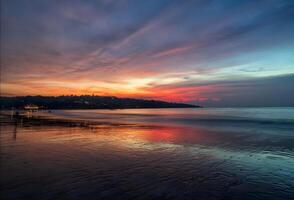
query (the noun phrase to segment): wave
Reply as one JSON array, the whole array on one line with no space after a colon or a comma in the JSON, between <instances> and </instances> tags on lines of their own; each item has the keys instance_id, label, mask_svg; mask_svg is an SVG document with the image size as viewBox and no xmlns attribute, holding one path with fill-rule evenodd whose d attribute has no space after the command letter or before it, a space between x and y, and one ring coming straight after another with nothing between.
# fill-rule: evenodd
<instances>
[{"instance_id":1,"label":"wave","mask_svg":"<svg viewBox=\"0 0 294 200\"><path fill-rule=\"evenodd\" d=\"M64 118L75 118L83 120L95 120L99 121L103 120L108 121L136 123L137 122L150 122L154 123L171 122L195 124L197 123L230 124L252 124L275 125L294 125L294 118L291 117L284 114L284 111L279 113L281 115L277 116L272 115L269 113L263 113L263 115L255 115L253 114L249 115L246 113L234 113L230 112L226 113L202 113L204 114L196 113L189 113L190 110L184 110L186 113L183 112L183 110L177 110L172 113L168 113L168 111L161 112L158 110L151 111L141 110L138 112L128 111L113 111L115 112L95 111L90 112L82 111L64 111L54 112L53 115Z\"/></svg>"},{"instance_id":2,"label":"wave","mask_svg":"<svg viewBox=\"0 0 294 200\"><path fill-rule=\"evenodd\" d=\"M289 125L293 125L294 127L294 120L290 119L270 119L252 118L189 118L191 119L188 118L184 119L178 119L179 121L188 122L193 123L191 122L204 123L218 123L223 124L230 123L228 124L236 123L247 124L245 123L264 124L272 124Z\"/></svg>"}]
</instances>

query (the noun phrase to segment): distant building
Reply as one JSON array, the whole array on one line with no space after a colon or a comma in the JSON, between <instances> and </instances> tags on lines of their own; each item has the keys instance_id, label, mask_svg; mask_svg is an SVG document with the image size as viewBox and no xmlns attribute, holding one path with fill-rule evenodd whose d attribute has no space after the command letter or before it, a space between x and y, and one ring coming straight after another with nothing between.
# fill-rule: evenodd
<instances>
[{"instance_id":1,"label":"distant building","mask_svg":"<svg viewBox=\"0 0 294 200\"><path fill-rule=\"evenodd\" d=\"M23 109L34 112L37 111L38 111L39 107L36 105L30 104L23 107L25 108Z\"/></svg>"}]
</instances>

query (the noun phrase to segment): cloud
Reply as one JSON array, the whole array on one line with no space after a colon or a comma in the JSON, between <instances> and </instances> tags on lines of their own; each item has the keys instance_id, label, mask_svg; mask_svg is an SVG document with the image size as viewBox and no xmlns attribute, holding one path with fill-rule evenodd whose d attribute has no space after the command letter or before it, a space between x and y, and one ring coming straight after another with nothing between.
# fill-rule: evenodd
<instances>
[{"instance_id":1,"label":"cloud","mask_svg":"<svg viewBox=\"0 0 294 200\"><path fill-rule=\"evenodd\" d=\"M240 83L247 80L260 79L293 73L293 60L285 57L293 52L294 36L293 11L294 5L293 1L282 1L278 0L244 1L227 0L223 1L208 1L204 0L186 1L151 0L147 1L87 1L77 0L60 2L52 0L38 1L34 0L29 4L22 0L2 1L1 28L1 75L4 93L17 94L23 92L15 88L21 85L26 87L29 94L37 94L46 89L46 94L79 93L89 93L95 91L100 94L114 94L125 96L165 99L167 97L176 100L191 102L198 99L224 105L224 99L229 103L234 104L233 100L220 97L218 91L231 91L235 94L234 98L243 101L238 97L243 95L236 88L243 88ZM254 89L255 85L251 85L247 88L253 87L252 91L261 92ZM249 93L252 98L256 95ZM164 95L155 95L159 93Z\"/></svg>"}]
</instances>

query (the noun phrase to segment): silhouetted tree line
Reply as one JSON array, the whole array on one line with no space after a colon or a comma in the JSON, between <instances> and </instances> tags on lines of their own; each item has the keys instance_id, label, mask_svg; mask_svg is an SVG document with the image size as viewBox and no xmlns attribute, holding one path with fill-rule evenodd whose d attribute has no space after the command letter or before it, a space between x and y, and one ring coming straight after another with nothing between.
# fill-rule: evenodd
<instances>
[{"instance_id":1,"label":"silhouetted tree line","mask_svg":"<svg viewBox=\"0 0 294 200\"><path fill-rule=\"evenodd\" d=\"M70 95L72 96L32 96L10 97L0 97L1 109L9 109L14 108L19 109L23 109L25 105L31 104L36 105L44 109L116 109L139 108L177 108L200 107L194 105L179 103L171 103L162 101L148 100L137 99L125 98L120 98L109 96L93 96L88 95L76 96Z\"/></svg>"}]
</instances>

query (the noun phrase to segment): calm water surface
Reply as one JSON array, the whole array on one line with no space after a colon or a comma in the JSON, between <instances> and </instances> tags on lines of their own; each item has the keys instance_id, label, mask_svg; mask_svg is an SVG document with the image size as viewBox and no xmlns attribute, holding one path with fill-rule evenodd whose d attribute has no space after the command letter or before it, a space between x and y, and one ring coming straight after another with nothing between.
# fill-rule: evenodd
<instances>
[{"instance_id":1,"label":"calm water surface","mask_svg":"<svg viewBox=\"0 0 294 200\"><path fill-rule=\"evenodd\" d=\"M37 123L31 123L27 120L23 121L1 117L1 180L1 197L5 199L204 199L278 199L289 200L294 198L294 108L250 108L231 109L150 109L116 110L80 110L43 112L34 114L57 119L75 119L91 122L90 126L85 127L48 124L44 121Z\"/></svg>"}]
</instances>

